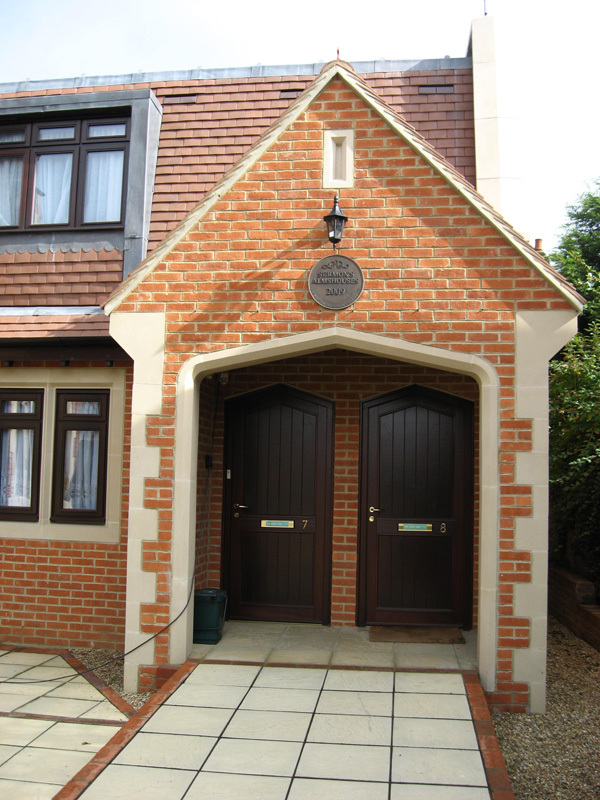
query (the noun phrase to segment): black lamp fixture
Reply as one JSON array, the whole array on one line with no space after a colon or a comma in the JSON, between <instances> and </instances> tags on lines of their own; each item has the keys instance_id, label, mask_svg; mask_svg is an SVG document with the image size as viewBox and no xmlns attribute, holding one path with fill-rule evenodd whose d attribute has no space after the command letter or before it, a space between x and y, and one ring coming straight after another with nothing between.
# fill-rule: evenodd
<instances>
[{"instance_id":1,"label":"black lamp fixture","mask_svg":"<svg viewBox=\"0 0 600 800\"><path fill-rule=\"evenodd\" d=\"M337 193L334 197L334 204L331 212L323 218L327 226L329 240L333 245L334 250L336 250L338 244L342 239L344 228L348 219L341 210L338 203L338 196Z\"/></svg>"}]
</instances>

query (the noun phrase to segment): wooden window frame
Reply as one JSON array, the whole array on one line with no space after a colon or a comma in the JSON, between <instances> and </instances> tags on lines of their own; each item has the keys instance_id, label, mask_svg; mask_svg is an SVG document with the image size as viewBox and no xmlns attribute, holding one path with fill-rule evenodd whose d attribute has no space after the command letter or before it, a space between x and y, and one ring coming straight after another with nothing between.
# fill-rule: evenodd
<instances>
[{"instance_id":1,"label":"wooden window frame","mask_svg":"<svg viewBox=\"0 0 600 800\"><path fill-rule=\"evenodd\" d=\"M108 460L108 427L110 390L66 390L56 389L53 472L52 477L52 495L50 521L62 523L103 525L106 519L107 464ZM97 496L97 508L91 510L63 508L63 480L65 465L66 433L73 430L99 431L99 450ZM100 411L99 415L67 414L67 402L100 402Z\"/></svg>"},{"instance_id":2,"label":"wooden window frame","mask_svg":"<svg viewBox=\"0 0 600 800\"><path fill-rule=\"evenodd\" d=\"M0 157L19 156L23 157L23 169L19 221L15 226L0 226L0 233L11 231L120 229L124 228L127 191L128 164L131 129L131 118L127 116L93 117L82 119L62 118L43 119L22 123L11 123L0 126L1 132L24 131L25 142L0 142ZM121 204L119 221L83 222L83 206L87 176L86 163L87 153L92 151L104 152L111 151L120 151L124 152L121 192ZM73 157L68 221L63 223L36 223L32 221L36 158L42 154L72 153ZM112 136L89 136L89 126L98 125L125 124L125 134ZM66 139L52 139L44 140L39 138L40 129L69 127L74 126L74 137Z\"/></svg>"},{"instance_id":3,"label":"wooden window frame","mask_svg":"<svg viewBox=\"0 0 600 800\"><path fill-rule=\"evenodd\" d=\"M0 506L0 520L33 522L39 520L40 480L41 445L43 418L44 389L0 389L0 430L6 430L17 429L34 431L34 438L32 458L31 491L31 503L29 507L17 506ZM2 404L8 400L24 401L31 400L35 401L35 412L31 414L16 414L2 411Z\"/></svg>"}]
</instances>

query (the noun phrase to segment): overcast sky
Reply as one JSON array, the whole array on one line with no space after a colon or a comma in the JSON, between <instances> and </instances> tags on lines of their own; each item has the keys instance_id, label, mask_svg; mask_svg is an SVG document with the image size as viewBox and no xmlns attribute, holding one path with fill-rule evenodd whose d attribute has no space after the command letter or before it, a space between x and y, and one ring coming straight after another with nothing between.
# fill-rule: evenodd
<instances>
[{"instance_id":1,"label":"overcast sky","mask_svg":"<svg viewBox=\"0 0 600 800\"><path fill-rule=\"evenodd\" d=\"M272 64L301 64L332 60L339 46L340 57L351 62L384 58L395 60L466 55L471 21L487 12L494 17L504 100L509 116L517 114L525 211L509 208L502 209L510 222L533 238L543 238L546 250L553 246L564 219L564 208L600 176L599 121L597 82L600 3L595 0L464 0L303 0L295 3L283 0L167 0L103 0L97 4L77 0L0 0L2 43L0 50L0 82L135 72Z\"/></svg>"}]
</instances>

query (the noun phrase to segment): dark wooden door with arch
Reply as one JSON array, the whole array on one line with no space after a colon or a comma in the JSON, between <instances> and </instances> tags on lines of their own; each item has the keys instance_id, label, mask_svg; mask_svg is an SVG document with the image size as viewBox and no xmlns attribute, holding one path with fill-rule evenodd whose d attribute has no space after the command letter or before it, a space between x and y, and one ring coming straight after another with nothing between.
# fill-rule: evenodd
<instances>
[{"instance_id":1,"label":"dark wooden door with arch","mask_svg":"<svg viewBox=\"0 0 600 800\"><path fill-rule=\"evenodd\" d=\"M470 628L472 611L473 411L469 401L422 387L412 386L362 403L361 510L361 551L359 625L457 625Z\"/></svg>"},{"instance_id":2,"label":"dark wooden door with arch","mask_svg":"<svg viewBox=\"0 0 600 800\"><path fill-rule=\"evenodd\" d=\"M229 594L229 615L241 619L317 622L329 622L333 416L333 404L326 400L280 384L226 402L225 533L224 575Z\"/></svg>"}]
</instances>

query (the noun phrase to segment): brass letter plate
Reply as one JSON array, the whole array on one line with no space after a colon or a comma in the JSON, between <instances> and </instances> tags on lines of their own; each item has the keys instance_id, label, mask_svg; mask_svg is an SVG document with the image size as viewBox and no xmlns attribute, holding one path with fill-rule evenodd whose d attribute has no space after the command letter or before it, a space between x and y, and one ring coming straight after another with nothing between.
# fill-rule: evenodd
<instances>
[{"instance_id":1,"label":"brass letter plate","mask_svg":"<svg viewBox=\"0 0 600 800\"><path fill-rule=\"evenodd\" d=\"M433 527L432 524L422 523L398 523L398 531L432 531Z\"/></svg>"},{"instance_id":2,"label":"brass letter plate","mask_svg":"<svg viewBox=\"0 0 600 800\"><path fill-rule=\"evenodd\" d=\"M261 520L261 527L266 528L294 528L294 521L284 520Z\"/></svg>"}]
</instances>

